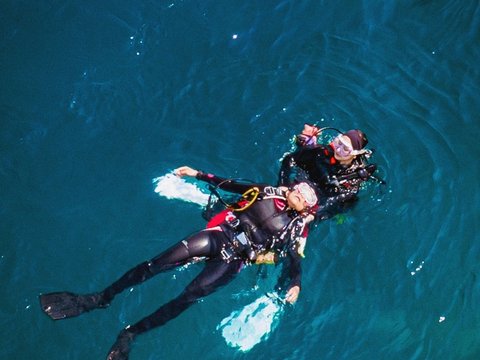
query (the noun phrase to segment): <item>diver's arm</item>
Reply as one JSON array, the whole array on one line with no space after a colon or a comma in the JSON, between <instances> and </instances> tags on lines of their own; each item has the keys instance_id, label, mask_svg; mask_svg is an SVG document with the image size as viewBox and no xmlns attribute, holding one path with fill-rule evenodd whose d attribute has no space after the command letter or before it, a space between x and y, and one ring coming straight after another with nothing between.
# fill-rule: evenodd
<instances>
[{"instance_id":1,"label":"diver's arm","mask_svg":"<svg viewBox=\"0 0 480 360\"><path fill-rule=\"evenodd\" d=\"M234 180L218 177L218 176L193 169L187 166L183 166L178 168L173 172L178 176L189 176L197 178L197 179L219 187L220 189L234 193L242 194L253 187L257 187L261 191L268 185L264 184L251 184L240 183Z\"/></svg>"},{"instance_id":2,"label":"diver's arm","mask_svg":"<svg viewBox=\"0 0 480 360\"><path fill-rule=\"evenodd\" d=\"M295 142L297 146L297 150L292 153L286 154L283 159L281 164L281 168L279 172L278 186L282 185L287 186L291 184L290 177L292 170L296 163L295 157L299 158L301 150L306 148L309 149L316 147L317 141L317 137L320 133L319 129L314 125L304 124L304 128L300 134L296 135Z\"/></svg>"},{"instance_id":3,"label":"diver's arm","mask_svg":"<svg viewBox=\"0 0 480 360\"><path fill-rule=\"evenodd\" d=\"M298 149L295 152L285 155L282 161L281 166L279 173L278 186L289 186L292 182L290 178L293 168L297 166L303 169L314 163L317 153L321 147L315 146L305 146Z\"/></svg>"},{"instance_id":4,"label":"diver's arm","mask_svg":"<svg viewBox=\"0 0 480 360\"><path fill-rule=\"evenodd\" d=\"M302 273L301 266L301 257L295 248L291 248L288 252L289 262L289 273L290 281L286 296L286 301L290 303L294 303L297 299L300 292L301 286L301 277Z\"/></svg>"},{"instance_id":5,"label":"diver's arm","mask_svg":"<svg viewBox=\"0 0 480 360\"><path fill-rule=\"evenodd\" d=\"M286 186L290 185L290 181L289 178L291 174L292 170L292 169L295 165L295 160L294 162L293 154L286 154L282 161L278 179L278 186Z\"/></svg>"},{"instance_id":6,"label":"diver's arm","mask_svg":"<svg viewBox=\"0 0 480 360\"><path fill-rule=\"evenodd\" d=\"M349 189L338 195L328 197L320 203L316 212L316 218L321 220L325 220L345 211L348 207L352 205L358 198L357 194L358 194L359 187L354 187Z\"/></svg>"},{"instance_id":7,"label":"diver's arm","mask_svg":"<svg viewBox=\"0 0 480 360\"><path fill-rule=\"evenodd\" d=\"M209 173L207 174L199 171L196 177L198 179L206 182L212 185L218 186L219 189L233 193L243 194L247 191L253 188L257 188L259 191L263 191L266 187L270 186L268 184L250 183L242 183L237 181L233 179L225 179Z\"/></svg>"}]
</instances>

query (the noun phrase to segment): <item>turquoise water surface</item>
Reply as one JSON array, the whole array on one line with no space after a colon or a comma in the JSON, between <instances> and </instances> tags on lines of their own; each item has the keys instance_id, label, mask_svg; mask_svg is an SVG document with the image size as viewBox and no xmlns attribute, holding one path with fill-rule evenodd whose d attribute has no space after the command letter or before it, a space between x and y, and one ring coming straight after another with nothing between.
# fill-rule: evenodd
<instances>
[{"instance_id":1,"label":"turquoise water surface","mask_svg":"<svg viewBox=\"0 0 480 360\"><path fill-rule=\"evenodd\" d=\"M258 278L255 267L248 267L234 282L195 305L173 321L138 338L131 353L131 360L150 359L480 359L479 171L480 97L480 2L471 0L341 1L88 1L66 0L22 1L0 1L0 278L1 359L104 359L121 328L147 315L178 294L199 270L200 264L161 275L119 296L108 309L53 323L39 309L38 294L53 291L91 292L104 288L130 267L155 255L184 236L204 226L199 205L158 196L153 180L184 164L222 175L275 183L281 156L291 148L290 139L307 121L343 129L360 128L366 132L381 176L388 181L384 187L371 183L362 192L358 206L345 215L322 223L313 230L307 246L300 299L294 307L274 307L261 303L264 318L253 327L239 315L272 290L278 270L270 267L266 278ZM265 326L265 336L249 349L234 347L222 321L232 315L249 336Z\"/></svg>"}]
</instances>

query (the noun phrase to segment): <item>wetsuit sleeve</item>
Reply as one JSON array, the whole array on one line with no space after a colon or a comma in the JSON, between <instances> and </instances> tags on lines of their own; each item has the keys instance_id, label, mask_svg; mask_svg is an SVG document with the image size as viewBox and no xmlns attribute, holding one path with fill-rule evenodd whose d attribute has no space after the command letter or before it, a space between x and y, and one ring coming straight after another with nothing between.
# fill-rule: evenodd
<instances>
[{"instance_id":1,"label":"wetsuit sleeve","mask_svg":"<svg viewBox=\"0 0 480 360\"><path fill-rule=\"evenodd\" d=\"M290 183L290 176L292 172L292 168L295 166L294 155L295 154L287 154L283 159L281 165L280 172L279 170L278 186L288 186Z\"/></svg>"},{"instance_id":2,"label":"wetsuit sleeve","mask_svg":"<svg viewBox=\"0 0 480 360\"><path fill-rule=\"evenodd\" d=\"M286 155L282 161L279 175L278 186L287 186L291 184L294 179L291 179L292 175L296 167L308 172L310 177L317 172L316 168L318 162L325 161L332 151L329 146L321 145L315 145L313 146L304 146L298 149L294 152Z\"/></svg>"},{"instance_id":3,"label":"wetsuit sleeve","mask_svg":"<svg viewBox=\"0 0 480 360\"><path fill-rule=\"evenodd\" d=\"M316 218L320 220L324 220L330 218L351 208L358 199L357 194L359 190L359 185L355 185L347 189L344 189L340 194L333 196L327 197L321 201L316 212Z\"/></svg>"},{"instance_id":4,"label":"wetsuit sleeve","mask_svg":"<svg viewBox=\"0 0 480 360\"><path fill-rule=\"evenodd\" d=\"M298 252L296 248L292 248L288 250L289 265L289 269L288 273L289 273L290 282L288 288L289 289L295 286L301 287L301 274L302 276L301 261L302 259Z\"/></svg>"},{"instance_id":5,"label":"wetsuit sleeve","mask_svg":"<svg viewBox=\"0 0 480 360\"><path fill-rule=\"evenodd\" d=\"M236 180L222 178L212 174L209 174L198 171L196 178L199 180L206 182L212 185L218 186L218 188L229 192L235 193L242 194L253 187L257 187L261 192L268 184L261 184L249 183L249 184L237 182Z\"/></svg>"},{"instance_id":6,"label":"wetsuit sleeve","mask_svg":"<svg viewBox=\"0 0 480 360\"><path fill-rule=\"evenodd\" d=\"M315 160L316 155L318 151L319 147L306 146L300 148L294 152L286 155L285 156L282 161L281 166L279 173L278 186L289 186L292 182L290 178L294 167L297 166L304 169L309 164L313 164Z\"/></svg>"}]
</instances>

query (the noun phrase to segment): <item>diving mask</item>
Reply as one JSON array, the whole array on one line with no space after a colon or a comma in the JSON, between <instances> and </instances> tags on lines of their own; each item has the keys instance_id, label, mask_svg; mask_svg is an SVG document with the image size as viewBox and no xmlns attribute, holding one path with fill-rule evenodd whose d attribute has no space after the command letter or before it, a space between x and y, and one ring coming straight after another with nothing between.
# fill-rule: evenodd
<instances>
[{"instance_id":1,"label":"diving mask","mask_svg":"<svg viewBox=\"0 0 480 360\"><path fill-rule=\"evenodd\" d=\"M318 200L317 196L314 190L309 184L305 182L303 182L296 184L293 188L293 190L297 190L303 197L307 206L312 207L316 205Z\"/></svg>"},{"instance_id":2,"label":"diving mask","mask_svg":"<svg viewBox=\"0 0 480 360\"><path fill-rule=\"evenodd\" d=\"M351 156L355 156L363 154L367 151L363 150L354 150L350 140L349 142L348 140L348 136L342 134L338 136L332 141L332 142L336 155L337 153L340 157L345 158Z\"/></svg>"}]
</instances>

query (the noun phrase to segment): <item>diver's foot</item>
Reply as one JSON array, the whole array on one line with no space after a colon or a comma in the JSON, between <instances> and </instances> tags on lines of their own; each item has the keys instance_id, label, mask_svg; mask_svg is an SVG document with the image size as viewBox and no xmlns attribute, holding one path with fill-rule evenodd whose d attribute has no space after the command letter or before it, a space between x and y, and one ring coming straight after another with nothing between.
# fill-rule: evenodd
<instances>
[{"instance_id":1,"label":"diver's foot","mask_svg":"<svg viewBox=\"0 0 480 360\"><path fill-rule=\"evenodd\" d=\"M40 301L42 310L54 320L63 319L78 316L83 313L98 308L105 308L110 304L104 301L102 293L98 293L83 295L79 295L68 292L56 292L47 294L40 295Z\"/></svg>"},{"instance_id":2,"label":"diver's foot","mask_svg":"<svg viewBox=\"0 0 480 360\"><path fill-rule=\"evenodd\" d=\"M134 333L128 331L128 327L121 331L116 340L116 341L110 350L106 360L128 360L131 344L135 336Z\"/></svg>"}]
</instances>

